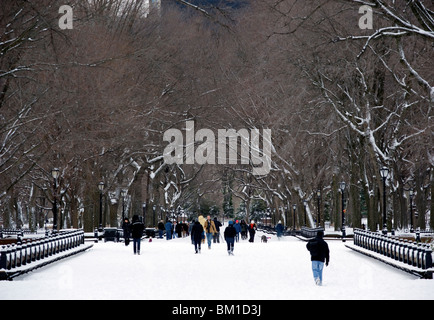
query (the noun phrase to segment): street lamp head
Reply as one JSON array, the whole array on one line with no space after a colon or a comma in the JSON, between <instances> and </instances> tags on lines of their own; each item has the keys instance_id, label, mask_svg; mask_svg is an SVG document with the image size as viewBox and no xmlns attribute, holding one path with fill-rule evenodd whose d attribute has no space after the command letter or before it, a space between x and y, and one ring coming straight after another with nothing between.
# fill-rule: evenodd
<instances>
[{"instance_id":1,"label":"street lamp head","mask_svg":"<svg viewBox=\"0 0 434 320\"><path fill-rule=\"evenodd\" d=\"M414 191L412 187L409 191L409 195L412 199L414 196Z\"/></svg>"},{"instance_id":2,"label":"street lamp head","mask_svg":"<svg viewBox=\"0 0 434 320\"><path fill-rule=\"evenodd\" d=\"M122 197L126 197L127 195L127 190L123 189L121 191L121 195Z\"/></svg>"},{"instance_id":3,"label":"street lamp head","mask_svg":"<svg viewBox=\"0 0 434 320\"><path fill-rule=\"evenodd\" d=\"M57 180L58 179L60 174L60 170L57 168L53 168L51 174L52 172L52 177Z\"/></svg>"},{"instance_id":4,"label":"street lamp head","mask_svg":"<svg viewBox=\"0 0 434 320\"><path fill-rule=\"evenodd\" d=\"M345 182L341 182L340 185L340 189L343 193L344 192L346 187L346 183Z\"/></svg>"},{"instance_id":5,"label":"street lamp head","mask_svg":"<svg viewBox=\"0 0 434 320\"><path fill-rule=\"evenodd\" d=\"M383 179L387 178L389 173L389 169L387 167L383 167L380 169L380 173Z\"/></svg>"},{"instance_id":6,"label":"street lamp head","mask_svg":"<svg viewBox=\"0 0 434 320\"><path fill-rule=\"evenodd\" d=\"M317 197L320 198L321 196L321 191L319 188L317 191Z\"/></svg>"},{"instance_id":7,"label":"street lamp head","mask_svg":"<svg viewBox=\"0 0 434 320\"><path fill-rule=\"evenodd\" d=\"M102 182L100 182L98 186L99 191L103 192L105 187L105 184Z\"/></svg>"},{"instance_id":8,"label":"street lamp head","mask_svg":"<svg viewBox=\"0 0 434 320\"><path fill-rule=\"evenodd\" d=\"M296 210L297 205L295 204L293 204L293 210Z\"/></svg>"}]
</instances>

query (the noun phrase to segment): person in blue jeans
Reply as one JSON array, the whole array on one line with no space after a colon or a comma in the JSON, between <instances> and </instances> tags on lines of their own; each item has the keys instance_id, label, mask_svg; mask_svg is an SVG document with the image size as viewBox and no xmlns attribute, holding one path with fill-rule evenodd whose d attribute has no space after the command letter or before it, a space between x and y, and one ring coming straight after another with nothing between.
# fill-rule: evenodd
<instances>
[{"instance_id":1,"label":"person in blue jeans","mask_svg":"<svg viewBox=\"0 0 434 320\"><path fill-rule=\"evenodd\" d=\"M225 230L224 233L224 237L227 243L227 250L229 255L234 255L233 250L234 252L234 248L235 238L237 233L235 228L234 225L233 221L229 221L229 225L228 226Z\"/></svg>"},{"instance_id":2,"label":"person in blue jeans","mask_svg":"<svg viewBox=\"0 0 434 320\"><path fill-rule=\"evenodd\" d=\"M209 215L208 217L207 215L207 219L204 224L204 231L205 231L208 244L208 248L211 249L211 242L214 236L217 232L214 222Z\"/></svg>"},{"instance_id":3,"label":"person in blue jeans","mask_svg":"<svg viewBox=\"0 0 434 320\"><path fill-rule=\"evenodd\" d=\"M138 215L134 215L133 218L131 226L131 231L133 239L133 248L134 254L136 254L140 255L140 250L141 238L142 238L145 227L143 223L140 220Z\"/></svg>"},{"instance_id":4,"label":"person in blue jeans","mask_svg":"<svg viewBox=\"0 0 434 320\"><path fill-rule=\"evenodd\" d=\"M172 238L172 229L173 227L171 222L169 221L171 220L167 220L166 225L165 223L166 234L166 238L167 240L171 240Z\"/></svg>"},{"instance_id":5,"label":"person in blue jeans","mask_svg":"<svg viewBox=\"0 0 434 320\"><path fill-rule=\"evenodd\" d=\"M238 219L237 221L236 219L236 224L235 222L234 227L236 231L236 236L235 238L236 242L239 242L239 235L241 232L241 226Z\"/></svg>"},{"instance_id":6,"label":"person in blue jeans","mask_svg":"<svg viewBox=\"0 0 434 320\"><path fill-rule=\"evenodd\" d=\"M282 222L279 220L278 224L276 225L275 230L276 230L278 239L280 240L283 235L284 229Z\"/></svg>"},{"instance_id":7,"label":"person in blue jeans","mask_svg":"<svg viewBox=\"0 0 434 320\"><path fill-rule=\"evenodd\" d=\"M327 267L330 259L329 254L330 256L329 248L327 244L323 239L324 235L324 231L318 231L316 237L308 242L306 246L311 255L312 267L313 274L316 285L320 286L322 285L324 264L324 262Z\"/></svg>"}]
</instances>

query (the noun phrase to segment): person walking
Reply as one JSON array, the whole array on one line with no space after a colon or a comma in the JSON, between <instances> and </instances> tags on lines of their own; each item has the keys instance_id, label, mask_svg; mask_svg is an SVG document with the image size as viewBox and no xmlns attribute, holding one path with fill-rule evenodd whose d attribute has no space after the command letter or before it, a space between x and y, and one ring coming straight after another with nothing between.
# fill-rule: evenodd
<instances>
[{"instance_id":1,"label":"person walking","mask_svg":"<svg viewBox=\"0 0 434 320\"><path fill-rule=\"evenodd\" d=\"M238 219L237 221L236 219L236 222L234 226L234 227L236 231L236 242L239 242L240 234L241 230L241 226Z\"/></svg>"},{"instance_id":2,"label":"person walking","mask_svg":"<svg viewBox=\"0 0 434 320\"><path fill-rule=\"evenodd\" d=\"M208 244L208 249L211 249L211 242L213 238L214 234L218 233L217 232L214 222L209 215L208 217L207 215L207 220L205 221L204 228L206 233L206 237Z\"/></svg>"},{"instance_id":3,"label":"person walking","mask_svg":"<svg viewBox=\"0 0 434 320\"><path fill-rule=\"evenodd\" d=\"M130 242L131 233L130 230L131 225L128 218L125 218L122 225L124 241L125 242L125 246L128 246Z\"/></svg>"},{"instance_id":4,"label":"person walking","mask_svg":"<svg viewBox=\"0 0 434 320\"><path fill-rule=\"evenodd\" d=\"M247 235L248 227L245 221L243 219L240 224L241 230L241 236L242 240L246 240L247 239Z\"/></svg>"},{"instance_id":5,"label":"person walking","mask_svg":"<svg viewBox=\"0 0 434 320\"><path fill-rule=\"evenodd\" d=\"M283 226L281 221L279 219L279 221L275 228L277 235L279 241L283 235L284 230L284 226Z\"/></svg>"},{"instance_id":6,"label":"person walking","mask_svg":"<svg viewBox=\"0 0 434 320\"><path fill-rule=\"evenodd\" d=\"M133 242L133 246L134 254L136 254L140 255L141 238L142 238L145 227L143 223L140 220L138 215L134 215L133 218L132 222L131 227Z\"/></svg>"},{"instance_id":7,"label":"person walking","mask_svg":"<svg viewBox=\"0 0 434 320\"><path fill-rule=\"evenodd\" d=\"M217 232L214 234L213 238L213 242L216 243L220 243L220 228L222 225L217 219L217 217L215 217L214 220L214 224Z\"/></svg>"},{"instance_id":8,"label":"person walking","mask_svg":"<svg viewBox=\"0 0 434 320\"><path fill-rule=\"evenodd\" d=\"M204 215L199 215L198 220L200 224L201 224L203 228L205 228L205 224L206 220L203 216ZM202 242L203 243L205 243L205 237L203 237Z\"/></svg>"},{"instance_id":9,"label":"person walking","mask_svg":"<svg viewBox=\"0 0 434 320\"><path fill-rule=\"evenodd\" d=\"M159 239L162 239L163 238L163 234L165 229L165 226L163 220L161 220L158 224Z\"/></svg>"},{"instance_id":10,"label":"person walking","mask_svg":"<svg viewBox=\"0 0 434 320\"><path fill-rule=\"evenodd\" d=\"M224 237L227 243L227 250L229 255L235 255L233 254L234 248L235 238L237 234L237 232L234 226L234 225L233 221L229 221L229 225L226 228L224 232Z\"/></svg>"},{"instance_id":11,"label":"person walking","mask_svg":"<svg viewBox=\"0 0 434 320\"><path fill-rule=\"evenodd\" d=\"M171 240L172 238L172 224L168 218L167 221L165 225L166 233L166 238L167 240Z\"/></svg>"},{"instance_id":12,"label":"person walking","mask_svg":"<svg viewBox=\"0 0 434 320\"><path fill-rule=\"evenodd\" d=\"M257 227L254 220L253 219L248 227L250 237L249 242L253 243L254 241L255 234L257 229Z\"/></svg>"},{"instance_id":13,"label":"person walking","mask_svg":"<svg viewBox=\"0 0 434 320\"><path fill-rule=\"evenodd\" d=\"M322 285L324 264L324 262L327 267L330 259L329 254L329 249L328 245L323 238L325 233L321 230L317 232L317 236L309 241L306 246L311 255L312 267L313 275L316 285L320 286Z\"/></svg>"},{"instance_id":14,"label":"person walking","mask_svg":"<svg viewBox=\"0 0 434 320\"><path fill-rule=\"evenodd\" d=\"M183 223L181 222L177 222L175 228L175 232L178 238L182 238Z\"/></svg>"},{"instance_id":15,"label":"person walking","mask_svg":"<svg viewBox=\"0 0 434 320\"><path fill-rule=\"evenodd\" d=\"M195 252L196 254L201 253L201 244L203 236L204 230L202 226L199 221L196 220L191 230L191 238L193 243L195 247Z\"/></svg>"}]
</instances>

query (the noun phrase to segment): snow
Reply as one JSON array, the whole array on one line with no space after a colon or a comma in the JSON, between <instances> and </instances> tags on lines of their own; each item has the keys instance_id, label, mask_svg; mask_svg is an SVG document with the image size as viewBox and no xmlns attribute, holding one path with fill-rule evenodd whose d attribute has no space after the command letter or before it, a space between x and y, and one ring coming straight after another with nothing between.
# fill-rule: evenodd
<instances>
[{"instance_id":1,"label":"snow","mask_svg":"<svg viewBox=\"0 0 434 320\"><path fill-rule=\"evenodd\" d=\"M151 243L143 239L141 255L133 255L132 243L127 248L123 243L99 242L86 252L66 259L18 278L11 282L0 281L0 300L19 299L59 299L63 300L76 299L138 299L167 300L234 300L345 299L408 299L425 300L434 298L434 280L423 280L353 251L337 240L327 240L331 253L330 265L324 269L323 286L319 287L314 284L309 254L305 247L306 243L293 237L286 237L280 241L273 235L267 244L259 242L262 233L258 232L254 244L243 240L235 244L235 256L228 256L225 243L213 244L210 251L204 244L200 255L195 254L189 238L168 240L154 239Z\"/></svg>"}]
</instances>

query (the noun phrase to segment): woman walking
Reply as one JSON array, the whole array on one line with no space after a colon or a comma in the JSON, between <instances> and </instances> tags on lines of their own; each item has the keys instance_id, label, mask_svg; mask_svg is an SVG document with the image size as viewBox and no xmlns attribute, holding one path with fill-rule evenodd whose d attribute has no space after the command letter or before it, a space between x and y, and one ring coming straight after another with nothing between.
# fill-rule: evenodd
<instances>
[{"instance_id":1,"label":"woman walking","mask_svg":"<svg viewBox=\"0 0 434 320\"><path fill-rule=\"evenodd\" d=\"M123 234L125 245L125 246L129 246L131 233L130 231L131 225L128 218L125 218L123 224L122 223Z\"/></svg>"},{"instance_id":2,"label":"woman walking","mask_svg":"<svg viewBox=\"0 0 434 320\"><path fill-rule=\"evenodd\" d=\"M203 237L204 230L202 226L199 222L200 221L195 221L191 231L191 235L192 241L195 247L195 253L197 254L201 252L201 244Z\"/></svg>"},{"instance_id":3,"label":"woman walking","mask_svg":"<svg viewBox=\"0 0 434 320\"><path fill-rule=\"evenodd\" d=\"M255 234L257 229L257 227L255 223L256 222L252 220L248 228L250 236L249 242L253 243L254 241Z\"/></svg>"}]
</instances>

